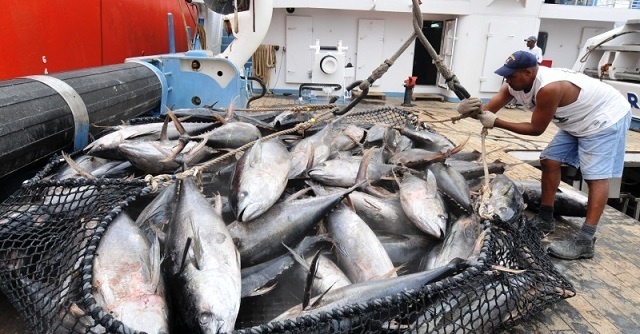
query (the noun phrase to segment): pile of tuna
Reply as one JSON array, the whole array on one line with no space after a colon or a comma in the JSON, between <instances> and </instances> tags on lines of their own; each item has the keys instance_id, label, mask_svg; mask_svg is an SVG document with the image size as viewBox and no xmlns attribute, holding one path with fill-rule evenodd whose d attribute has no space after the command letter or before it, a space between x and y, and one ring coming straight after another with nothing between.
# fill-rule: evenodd
<instances>
[{"instance_id":1,"label":"pile of tuna","mask_svg":"<svg viewBox=\"0 0 640 334\"><path fill-rule=\"evenodd\" d=\"M49 320L48 332L126 332L132 329L149 333L222 333L276 321L285 322L307 316L318 316L340 308L415 290L455 275L476 264L481 254L488 228L477 213L489 214L492 222L516 227L523 222L525 202L535 202L539 192L525 184L518 184L502 174L506 165L496 161L488 165L491 175L491 196L479 196L483 172L478 152L469 152L431 129L377 125L363 126L334 121L317 125L300 135L287 135L265 140L258 139L282 128L284 114L268 117L235 116L216 122L191 123L173 118L175 126L166 122L123 126L89 144L85 153L48 178L59 180L67 178L119 178L178 173L178 181L164 184L156 192L138 200L114 217L99 241L92 267L90 285L96 309L75 303L72 315ZM180 172L254 141L250 148L190 177ZM566 196L558 196L574 214L584 208L585 202ZM406 331L406 323L381 319L388 331ZM70 192L56 186L44 204L62 201L56 197ZM485 318L469 330L481 332L492 329ZM95 231L95 220L79 222L81 229ZM329 331L337 332L349 325L339 321ZM439 326L436 320L422 319L432 329ZM92 206L87 200L76 205Z\"/></svg>"}]
</instances>

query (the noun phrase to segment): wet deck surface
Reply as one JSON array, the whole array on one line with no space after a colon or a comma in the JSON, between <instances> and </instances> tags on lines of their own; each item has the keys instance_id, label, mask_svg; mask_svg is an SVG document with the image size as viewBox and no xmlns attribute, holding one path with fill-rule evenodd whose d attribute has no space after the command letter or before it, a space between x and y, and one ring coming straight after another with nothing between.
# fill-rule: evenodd
<instances>
[{"instance_id":1,"label":"wet deck surface","mask_svg":"<svg viewBox=\"0 0 640 334\"><path fill-rule=\"evenodd\" d=\"M509 332L514 333L640 333L640 223L632 218L611 207L607 207L598 227L595 257L591 259L574 261L553 260L556 266L574 285L577 292L576 296L559 302ZM541 151L556 132L555 126L551 125L544 135L537 137L523 136L497 129L490 130L486 144L489 159L508 163L510 168L504 173L515 180L540 180L540 171L508 154L509 150ZM480 130L481 126L476 120L467 119L456 122L431 123L436 130L458 144L469 138L464 150L481 150ZM434 101L413 101L417 105L411 109L420 111L427 121L444 120L457 115L454 103ZM27 333L26 328L4 296L0 295L0 333L16 334ZM556 231L543 242L566 237L578 231L582 223L582 218L567 218L557 221ZM499 112L500 117L518 121L528 121L531 113L520 109L506 110ZM253 101L251 107L258 107L267 105L294 104L296 100L289 98L275 98L271 97ZM402 99L388 99L384 101L358 104L359 109L376 109L385 106L400 106ZM629 131L627 153L640 153L640 133Z\"/></svg>"}]
</instances>

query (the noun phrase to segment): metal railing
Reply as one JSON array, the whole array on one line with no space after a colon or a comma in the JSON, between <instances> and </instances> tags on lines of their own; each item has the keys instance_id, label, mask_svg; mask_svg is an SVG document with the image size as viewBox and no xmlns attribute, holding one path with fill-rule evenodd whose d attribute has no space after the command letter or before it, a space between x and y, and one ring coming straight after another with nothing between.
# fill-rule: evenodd
<instances>
[{"instance_id":1,"label":"metal railing","mask_svg":"<svg viewBox=\"0 0 640 334\"><path fill-rule=\"evenodd\" d=\"M590 6L610 8L615 8L640 9L640 0L553 0L551 1L544 1L547 3L552 3L565 5L586 6Z\"/></svg>"}]
</instances>

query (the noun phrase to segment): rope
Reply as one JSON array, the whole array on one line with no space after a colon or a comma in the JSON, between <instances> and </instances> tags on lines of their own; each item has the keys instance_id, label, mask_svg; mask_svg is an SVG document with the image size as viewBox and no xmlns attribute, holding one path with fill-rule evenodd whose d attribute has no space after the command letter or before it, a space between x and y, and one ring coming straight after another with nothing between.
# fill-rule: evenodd
<instances>
[{"instance_id":1,"label":"rope","mask_svg":"<svg viewBox=\"0 0 640 334\"><path fill-rule=\"evenodd\" d=\"M235 110L240 111L285 111L290 110L295 112L310 111L315 111L325 109L333 108L336 106L332 104L310 104L308 105L296 105L292 107L291 106L275 107L263 107L241 108L235 108Z\"/></svg>"},{"instance_id":2,"label":"rope","mask_svg":"<svg viewBox=\"0 0 640 334\"><path fill-rule=\"evenodd\" d=\"M186 21L185 14L183 4L183 0L177 0L180 8L181 14L182 19L186 36L188 47L189 50L192 50L193 47L190 36L189 37L188 26Z\"/></svg>"},{"instance_id":3,"label":"rope","mask_svg":"<svg viewBox=\"0 0 640 334\"><path fill-rule=\"evenodd\" d=\"M271 69L276 67L276 62L275 45L260 45L253 55L253 59L252 63L254 75L259 78L263 81L267 89L267 93L270 93L269 87L271 70Z\"/></svg>"}]
</instances>

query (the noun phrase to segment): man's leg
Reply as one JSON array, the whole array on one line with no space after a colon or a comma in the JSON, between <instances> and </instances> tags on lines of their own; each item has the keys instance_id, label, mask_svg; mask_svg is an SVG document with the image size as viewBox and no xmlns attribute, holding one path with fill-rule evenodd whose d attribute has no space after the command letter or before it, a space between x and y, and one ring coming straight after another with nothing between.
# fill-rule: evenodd
<instances>
[{"instance_id":1,"label":"man's leg","mask_svg":"<svg viewBox=\"0 0 640 334\"><path fill-rule=\"evenodd\" d=\"M607 203L608 199L608 194L609 190L608 185L608 179L601 179L599 180L585 180L588 185L588 199L587 212L584 224L593 226L597 226L597 225Z\"/></svg>"},{"instance_id":2,"label":"man's leg","mask_svg":"<svg viewBox=\"0 0 640 334\"><path fill-rule=\"evenodd\" d=\"M588 196L587 213L583 224L580 231L575 238L570 240L556 241L551 244L548 249L550 254L556 257L569 260L583 258L592 258L594 255L595 234L599 220L605 208L608 198L608 179L599 179L597 180L585 180L588 185Z\"/></svg>"},{"instance_id":3,"label":"man's leg","mask_svg":"<svg viewBox=\"0 0 640 334\"><path fill-rule=\"evenodd\" d=\"M559 186L561 178L561 162L550 159L542 158L540 161L542 170L541 187L542 192L541 197L541 205L553 207L555 199L555 195Z\"/></svg>"},{"instance_id":4,"label":"man's leg","mask_svg":"<svg viewBox=\"0 0 640 334\"><path fill-rule=\"evenodd\" d=\"M554 207L555 197L561 178L561 163L562 162L547 158L541 158L540 160L542 173L541 182L541 202L537 214L529 221L533 226L544 233L550 233L555 230Z\"/></svg>"}]
</instances>

